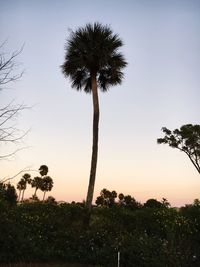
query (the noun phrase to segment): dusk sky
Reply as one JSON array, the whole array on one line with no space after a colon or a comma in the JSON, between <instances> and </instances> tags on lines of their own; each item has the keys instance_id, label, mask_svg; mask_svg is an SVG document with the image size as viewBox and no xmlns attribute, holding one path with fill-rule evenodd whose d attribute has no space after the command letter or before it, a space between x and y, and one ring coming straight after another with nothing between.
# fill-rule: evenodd
<instances>
[{"instance_id":1,"label":"dusk sky","mask_svg":"<svg viewBox=\"0 0 200 267\"><path fill-rule=\"evenodd\" d=\"M0 103L1 107L14 100L16 104L24 103L32 108L21 113L17 120L17 127L25 131L31 129L19 147L27 147L9 160L0 161L1 178L12 176L24 168L38 169L40 165L45 164L49 167L49 174L54 180L53 190L47 195L53 195L57 200L72 201L82 201L86 196L89 177L92 143L92 100L91 95L71 89L70 81L64 78L60 68L64 60L64 47L70 32L87 23L99 22L112 28L114 33L118 33L124 44L120 51L124 54L128 65L124 72L124 80L122 85L113 87L106 93L100 93L100 117L99 150L94 200L103 188L134 196L137 201L144 202L151 197L160 200L164 197L174 206L178 206L193 202L194 198L200 198L200 176L185 154L163 145L157 145L156 139L163 136L161 129L164 125L171 130L188 123L200 124L200 0L103 0L99 1L83 0L42 0L0 0L0 43L7 40L3 51L9 53L19 49L24 43L24 49L17 59L20 63L19 70L25 70L22 79L0 92ZM1 145L1 155L11 151L17 147ZM31 189L24 194L26 198L33 193ZM21 177L17 176L12 182L16 184Z\"/></svg>"}]
</instances>

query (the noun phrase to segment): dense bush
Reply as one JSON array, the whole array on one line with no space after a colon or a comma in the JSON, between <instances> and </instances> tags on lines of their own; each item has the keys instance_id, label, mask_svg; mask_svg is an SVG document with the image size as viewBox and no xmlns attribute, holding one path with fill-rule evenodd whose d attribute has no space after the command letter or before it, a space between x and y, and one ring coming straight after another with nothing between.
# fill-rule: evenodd
<instances>
[{"instance_id":1,"label":"dense bush","mask_svg":"<svg viewBox=\"0 0 200 267\"><path fill-rule=\"evenodd\" d=\"M33 203L25 203L14 206L8 206L6 203L0 202L0 262L26 262L41 261L45 262L58 261L79 262L89 264L99 264L106 267L117 266L117 254L119 250L121 254L121 267L175 267L180 266L184 267L195 266L200 266L200 205L191 205L180 209L180 211L162 206L158 207L144 207L134 210L130 209L125 206L115 205L111 207L93 207L89 228L85 226L85 220L86 212L83 206L74 203L70 204L43 203L39 202Z\"/></svg>"}]
</instances>

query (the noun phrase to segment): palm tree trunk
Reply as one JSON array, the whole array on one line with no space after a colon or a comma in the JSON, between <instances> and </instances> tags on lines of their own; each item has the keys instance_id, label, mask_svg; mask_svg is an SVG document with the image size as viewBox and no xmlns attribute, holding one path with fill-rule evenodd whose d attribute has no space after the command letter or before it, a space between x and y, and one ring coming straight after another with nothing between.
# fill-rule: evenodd
<instances>
[{"instance_id":1,"label":"palm tree trunk","mask_svg":"<svg viewBox=\"0 0 200 267\"><path fill-rule=\"evenodd\" d=\"M96 74L92 74L94 75L91 75L92 79L92 87L93 107L93 139L92 156L91 163L90 176L88 188L86 203L86 206L89 212L91 211L92 203L93 198L95 181L96 175L97 159L98 153L98 138L99 118L99 104L97 87Z\"/></svg>"},{"instance_id":2,"label":"palm tree trunk","mask_svg":"<svg viewBox=\"0 0 200 267\"><path fill-rule=\"evenodd\" d=\"M25 188L22 193L21 203L22 201L23 203L24 195Z\"/></svg>"},{"instance_id":3,"label":"palm tree trunk","mask_svg":"<svg viewBox=\"0 0 200 267\"><path fill-rule=\"evenodd\" d=\"M36 193L38 188L37 187L35 188L34 197L36 197Z\"/></svg>"},{"instance_id":4,"label":"palm tree trunk","mask_svg":"<svg viewBox=\"0 0 200 267\"><path fill-rule=\"evenodd\" d=\"M18 202L20 202L21 192L21 190L19 190Z\"/></svg>"},{"instance_id":5,"label":"palm tree trunk","mask_svg":"<svg viewBox=\"0 0 200 267\"><path fill-rule=\"evenodd\" d=\"M46 191L44 191L43 200L44 203Z\"/></svg>"}]
</instances>

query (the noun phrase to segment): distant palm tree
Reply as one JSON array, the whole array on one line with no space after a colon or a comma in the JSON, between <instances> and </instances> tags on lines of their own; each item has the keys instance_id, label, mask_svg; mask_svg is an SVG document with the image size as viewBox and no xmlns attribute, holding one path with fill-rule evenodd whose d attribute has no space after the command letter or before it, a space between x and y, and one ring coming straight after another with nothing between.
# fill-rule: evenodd
<instances>
[{"instance_id":1,"label":"distant palm tree","mask_svg":"<svg viewBox=\"0 0 200 267\"><path fill-rule=\"evenodd\" d=\"M43 198L43 202L45 198L45 196L47 191L51 191L51 190L53 187L53 180L50 176L46 176L42 179L41 188L41 189L44 193Z\"/></svg>"},{"instance_id":2,"label":"distant palm tree","mask_svg":"<svg viewBox=\"0 0 200 267\"><path fill-rule=\"evenodd\" d=\"M25 183L24 179L21 179L17 184L17 188L19 191L18 200L20 203L21 194L23 191L25 187Z\"/></svg>"},{"instance_id":3,"label":"distant palm tree","mask_svg":"<svg viewBox=\"0 0 200 267\"><path fill-rule=\"evenodd\" d=\"M27 184L31 184L31 175L27 173L25 173L22 177L22 178L24 181L24 187L22 195L22 203L24 198L24 193L27 187Z\"/></svg>"},{"instance_id":4,"label":"distant palm tree","mask_svg":"<svg viewBox=\"0 0 200 267\"><path fill-rule=\"evenodd\" d=\"M84 27L79 28L76 32L72 32L66 46L65 63L61 66L64 75L72 80L72 87L78 90L83 90L87 93L92 93L93 103L93 142L90 175L88 190L86 201L86 206L90 212L91 210L95 183L98 149L98 138L99 116L99 111L98 88L105 93L110 85L116 85L122 82L123 75L122 70L127 64L122 54L117 50L122 46L122 42L118 35L114 34L110 28L99 23L95 23L93 24L88 24Z\"/></svg>"},{"instance_id":5,"label":"distant palm tree","mask_svg":"<svg viewBox=\"0 0 200 267\"><path fill-rule=\"evenodd\" d=\"M48 167L45 165L41 165L39 169L39 172L41 176L43 176L47 175L48 171Z\"/></svg>"},{"instance_id":6,"label":"distant palm tree","mask_svg":"<svg viewBox=\"0 0 200 267\"><path fill-rule=\"evenodd\" d=\"M42 182L42 178L38 176L34 177L34 178L31 183L31 186L36 189L35 190L33 197L36 197L37 190L40 189L41 189Z\"/></svg>"},{"instance_id":7,"label":"distant palm tree","mask_svg":"<svg viewBox=\"0 0 200 267\"><path fill-rule=\"evenodd\" d=\"M20 197L21 197L21 201L23 202L24 196L25 191L27 187L28 186L26 185L31 183L31 175L27 173L25 173L22 177L20 181L18 182L17 187L17 188L19 191L18 201L20 201ZM22 192L22 197L21 195Z\"/></svg>"}]
</instances>

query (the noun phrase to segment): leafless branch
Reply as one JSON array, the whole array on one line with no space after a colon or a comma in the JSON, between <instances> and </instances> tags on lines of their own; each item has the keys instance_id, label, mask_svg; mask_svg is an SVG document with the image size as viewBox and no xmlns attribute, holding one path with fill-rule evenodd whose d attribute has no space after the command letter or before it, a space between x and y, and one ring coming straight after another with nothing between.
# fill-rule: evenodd
<instances>
[{"instance_id":1,"label":"leafless branch","mask_svg":"<svg viewBox=\"0 0 200 267\"><path fill-rule=\"evenodd\" d=\"M6 53L2 53L4 52L0 51L0 90L4 89L4 86L9 83L12 82L14 82L18 80L22 77L23 73L23 71L16 73L16 69L18 68L19 64L20 63L16 62L16 58L20 55L23 50L24 46L24 43L20 49L13 52L13 53L9 55ZM1 51L2 50L6 42L5 40L0 46Z\"/></svg>"},{"instance_id":2,"label":"leafless branch","mask_svg":"<svg viewBox=\"0 0 200 267\"><path fill-rule=\"evenodd\" d=\"M16 124L16 118L20 115L23 110L31 108L23 104L15 104L13 101L0 108L0 145L15 144L22 140L24 136L26 136L29 131L25 131L19 130ZM7 54L2 51L7 40L0 45L0 90L2 90L4 85L18 80L22 76L23 72L21 72L16 74L16 71L19 65L16 61L16 59L21 53L24 47L24 45L18 50L15 51L11 54ZM3 155L0 151L0 160L7 159L12 156L16 154L16 153L25 148L16 149L10 153Z\"/></svg>"},{"instance_id":3,"label":"leafless branch","mask_svg":"<svg viewBox=\"0 0 200 267\"><path fill-rule=\"evenodd\" d=\"M1 180L0 179L0 183L4 183L9 181L15 178L22 173L27 172L38 172L38 170L32 169L31 170L31 166L29 166L25 168L20 171L16 174L10 177L9 178L5 177Z\"/></svg>"}]
</instances>

